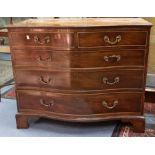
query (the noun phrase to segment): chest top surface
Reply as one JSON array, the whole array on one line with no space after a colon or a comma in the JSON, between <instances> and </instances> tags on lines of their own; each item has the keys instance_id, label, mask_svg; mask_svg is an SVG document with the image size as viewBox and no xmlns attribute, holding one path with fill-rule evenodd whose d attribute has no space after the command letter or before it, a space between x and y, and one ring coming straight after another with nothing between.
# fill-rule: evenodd
<instances>
[{"instance_id":1,"label":"chest top surface","mask_svg":"<svg viewBox=\"0 0 155 155\"><path fill-rule=\"evenodd\" d=\"M149 22L141 18L69 18L49 19L50 18L46 19L46 18L44 19L30 19L11 25L7 26L10 27L96 27L117 26L151 26L153 25Z\"/></svg>"}]
</instances>

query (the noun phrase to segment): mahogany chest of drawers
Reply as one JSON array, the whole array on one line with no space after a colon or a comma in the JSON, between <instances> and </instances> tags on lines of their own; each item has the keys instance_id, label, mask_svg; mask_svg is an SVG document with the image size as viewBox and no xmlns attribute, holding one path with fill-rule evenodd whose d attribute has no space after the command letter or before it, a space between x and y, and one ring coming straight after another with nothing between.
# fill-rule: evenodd
<instances>
[{"instance_id":1,"label":"mahogany chest of drawers","mask_svg":"<svg viewBox=\"0 0 155 155\"><path fill-rule=\"evenodd\" d=\"M151 24L143 19L137 18L89 18L87 19L61 19L41 20L37 19L27 20L18 24L8 27L9 39L11 50L13 68L16 90L18 113L16 114L17 128L28 128L28 117L46 117L59 120L81 122L88 122L110 120L121 120L124 122L130 122L133 126L134 131L143 132L145 128L145 120L143 114L144 98L147 64L149 41L149 36Z\"/></svg>"}]
</instances>

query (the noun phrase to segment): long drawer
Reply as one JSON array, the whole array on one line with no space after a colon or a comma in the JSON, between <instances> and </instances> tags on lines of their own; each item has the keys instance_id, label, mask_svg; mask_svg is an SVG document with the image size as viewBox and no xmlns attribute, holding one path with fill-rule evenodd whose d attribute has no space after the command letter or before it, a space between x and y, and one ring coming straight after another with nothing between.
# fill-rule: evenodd
<instances>
[{"instance_id":1,"label":"long drawer","mask_svg":"<svg viewBox=\"0 0 155 155\"><path fill-rule=\"evenodd\" d=\"M112 89L127 88L131 88L142 89L143 85L143 70L139 69L134 70L132 69L116 69L110 70L112 69L106 70L88 70L68 71L60 71L62 72L56 71L51 72L40 70L36 71L30 70L17 70L16 68L15 73L15 78L17 86L27 86L34 87L47 88L65 90L99 90Z\"/></svg>"},{"instance_id":2,"label":"long drawer","mask_svg":"<svg viewBox=\"0 0 155 155\"><path fill-rule=\"evenodd\" d=\"M111 46L109 47L115 46L113 47L126 46L146 46L147 44L147 31L124 31L120 30L116 31L115 30L111 31L108 31L108 29L105 29L105 31L99 32L78 32L78 47L81 48L91 48L102 47L106 47Z\"/></svg>"},{"instance_id":3,"label":"long drawer","mask_svg":"<svg viewBox=\"0 0 155 155\"><path fill-rule=\"evenodd\" d=\"M127 67L134 66L144 66L144 64L145 50L121 50L115 49L117 50L112 50L92 51L80 51L82 52L76 51L65 51L39 50L14 50L12 51L14 59L14 65L17 66L38 67L46 68L50 69L57 68L91 68L100 67L121 66L129 66Z\"/></svg>"},{"instance_id":4,"label":"long drawer","mask_svg":"<svg viewBox=\"0 0 155 155\"><path fill-rule=\"evenodd\" d=\"M97 114L118 113L137 113L141 111L142 105L141 107L142 101L142 94L140 93L121 93L99 94L68 94L56 94L48 92L36 91L30 90L26 91L22 90L18 90L17 92L18 100L18 105L19 111L30 110L49 112L56 113L68 114L77 115L84 115Z\"/></svg>"}]
</instances>

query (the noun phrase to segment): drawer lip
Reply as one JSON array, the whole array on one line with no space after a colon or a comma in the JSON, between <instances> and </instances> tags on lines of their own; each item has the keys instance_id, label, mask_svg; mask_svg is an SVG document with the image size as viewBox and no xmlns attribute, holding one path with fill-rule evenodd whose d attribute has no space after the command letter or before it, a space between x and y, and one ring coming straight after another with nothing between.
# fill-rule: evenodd
<instances>
[{"instance_id":1,"label":"drawer lip","mask_svg":"<svg viewBox=\"0 0 155 155\"><path fill-rule=\"evenodd\" d=\"M38 91L37 90L45 91L49 92L47 91L54 93L67 94L65 93L69 94L70 93L75 94L80 93L78 94L85 93L93 93L91 94L95 93L97 94L108 93L112 93L119 92L123 93L124 91L128 92L133 91L133 92L138 91L139 93L143 93L144 91L144 89L142 88L120 88L110 89L94 90L72 90L74 89L70 90L60 89L44 88L31 86L20 86L16 85L16 88L19 90L23 89L26 90L34 90Z\"/></svg>"},{"instance_id":2,"label":"drawer lip","mask_svg":"<svg viewBox=\"0 0 155 155\"><path fill-rule=\"evenodd\" d=\"M35 71L50 72L60 72L61 73L70 72L68 73L73 72L105 72L106 71L113 72L113 69L117 69L115 67L111 67L110 69L105 68L101 68L89 69L76 69L75 71L73 70L68 69L64 70L57 70L51 71L51 70L49 71L45 70L47 71L43 70L37 70ZM125 71L129 70L133 71L138 70L144 71L144 69L132 67L131 68L129 67L125 69L120 67L118 67L117 70L114 71ZM34 70L27 68L23 68L23 67L19 69L15 69L15 72L19 70L24 71L34 71Z\"/></svg>"},{"instance_id":3,"label":"drawer lip","mask_svg":"<svg viewBox=\"0 0 155 155\"><path fill-rule=\"evenodd\" d=\"M23 110L31 111L31 110L47 112L55 114L76 115L87 116L85 115L93 116L109 114L111 115L115 113L121 115L126 114L124 113L132 114L141 113L142 106L143 102L143 93L134 93L135 97L132 101L137 103L135 106L130 100L131 105L126 107L124 103L121 102L125 102L128 98L131 99L131 95L133 95L133 92L125 92L121 93L116 92L111 94L107 93L95 94L97 93L91 94L85 94L83 93L79 95L80 94L61 94L55 93L51 95L50 92L43 92L43 94L42 95L41 91L34 92L32 89L30 93L24 90L17 90L18 110L20 112L25 111ZM109 103L109 98L113 97L119 100L119 107L113 110L107 110L107 109L103 107L103 109L95 111L92 109L95 109L97 105L98 106L101 108L100 102L105 98ZM58 106L52 113L50 109L39 104L39 99L34 98L41 98L45 99L45 102L52 98L56 101L55 105ZM80 112L75 113L73 112L74 110L72 109L80 110L81 106L87 111L87 109L90 105L90 108L94 111L88 111L88 113L84 114ZM27 99L27 101L22 101L22 98L28 96L32 99L30 100L35 100L34 107L31 108L33 102L29 103ZM71 109L66 109L61 112L61 110L59 110L59 104L65 106L66 108L71 106ZM76 98L83 99L78 102L78 103L74 103ZM77 104L80 104L77 108L80 108L80 109L76 109L76 108ZM96 104L92 101L96 100ZM124 111L121 111L123 107ZM123 94L126 96L121 96ZM29 104L27 106L26 103L27 103ZM96 99L98 98L100 98L101 99ZM102 97L100 96L103 95ZM113 96L116 95L115 97ZM63 99L63 104L62 102ZM84 106L87 105L86 107ZM131 112L130 110L131 107Z\"/></svg>"},{"instance_id":4,"label":"drawer lip","mask_svg":"<svg viewBox=\"0 0 155 155\"><path fill-rule=\"evenodd\" d=\"M100 117L104 116L108 116L107 117L112 115L117 117L118 115L118 117L121 116L119 117L126 115L130 115L130 116L134 115L132 116L137 115L141 115L141 111L137 112L114 112L112 113L113 112L109 113L93 114L87 115L70 114L64 113L52 112L36 110L26 109L21 109L20 112L32 112L33 114L33 112L37 113L38 112L39 113L46 112L50 114L51 116L51 114L56 115L72 116L79 117L92 117L93 120L93 117L97 117L102 116Z\"/></svg>"},{"instance_id":5,"label":"drawer lip","mask_svg":"<svg viewBox=\"0 0 155 155\"><path fill-rule=\"evenodd\" d=\"M106 48L107 46L107 48L122 47L135 47L133 46L137 47L141 46L139 47L146 47L148 44L148 36L149 32L147 30L145 31L137 31L139 30L135 31L131 30L132 31L120 30L110 30L112 31L108 30L106 31L102 31L94 32L89 31L85 32L77 32L77 36L78 40L77 38L78 46L79 50L81 48L85 48L89 49L93 48L91 49L96 48ZM106 32L122 32L126 33L135 32L145 32L146 34L145 40L145 44L143 45L110 45L108 46L109 45L102 46L104 45L100 46L80 46L80 42L79 41L80 39L79 34L85 34L83 33L88 34L90 34L95 33L93 34L100 33L104 33L104 32L108 33Z\"/></svg>"},{"instance_id":6,"label":"drawer lip","mask_svg":"<svg viewBox=\"0 0 155 155\"><path fill-rule=\"evenodd\" d=\"M112 68L113 69L118 71L122 71L125 70L123 71L131 70L135 71L133 70L140 70L144 71L144 68L138 67L139 68L132 66L134 67L128 67L126 66L122 67L118 66L120 67L116 67L112 66L113 67L107 67L109 68L104 67L102 68L98 67L100 68L97 67L92 69L90 68L83 68L85 69L80 68L73 70L69 68L70 69L66 69L62 68L61 70L54 69L50 70L42 69L38 68L40 69L30 68L26 67L25 69L25 67L17 68L14 69L15 72L19 70L24 71L36 71L51 72L58 72L62 73L67 72L87 72L85 71L90 72L100 72L104 71L102 72L106 71L113 72ZM127 67L127 68L123 68L126 67Z\"/></svg>"},{"instance_id":7,"label":"drawer lip","mask_svg":"<svg viewBox=\"0 0 155 155\"><path fill-rule=\"evenodd\" d=\"M21 88L23 89L19 88L16 88L16 91L19 92L25 92L29 93L29 91L36 92L50 93L54 93L56 95L65 95L63 96L67 95L65 96L70 95L82 95L80 96L87 95L109 95L107 94L111 95L111 93L111 92L102 92L104 91L97 93L92 92L94 93L87 92L77 93L69 93L65 92L67 93L54 92L50 91L46 91L39 89L36 90L32 89L25 89ZM119 91L115 91L113 92L112 93L113 94L134 94L134 93L143 95L144 93L140 91L122 91L124 92Z\"/></svg>"},{"instance_id":8,"label":"drawer lip","mask_svg":"<svg viewBox=\"0 0 155 155\"><path fill-rule=\"evenodd\" d=\"M68 51L64 50L60 50L48 49L41 50L43 49L37 50L39 49L30 49L30 51L36 51L36 50L39 51L44 51L57 53L61 52L64 53L62 52L67 53L73 53L71 52L80 53L87 53L102 52L100 53L104 52L102 53L107 52L113 52L118 51L116 52L122 51L120 52L127 51L141 51L145 52L147 49L144 48L140 49L136 49L138 48L132 49L128 48L124 49L113 48L111 49L100 49L86 50L77 50L79 49L75 50L68 50L70 51L66 50ZM29 51L28 49L14 49L10 51L12 52L21 51L21 53L24 52Z\"/></svg>"},{"instance_id":9,"label":"drawer lip","mask_svg":"<svg viewBox=\"0 0 155 155\"><path fill-rule=\"evenodd\" d=\"M127 66L123 65L125 66L117 66L97 67L81 68L55 68L49 69L48 67L49 71L53 72L51 71L56 72L76 72L80 71L82 72L92 70L104 70L115 69L130 70L130 69L133 70L144 70L145 66L146 65L139 65ZM15 65L14 68L16 70L28 70L43 71L47 71L47 67L38 67L36 70L36 66L29 66L19 65Z\"/></svg>"}]
</instances>

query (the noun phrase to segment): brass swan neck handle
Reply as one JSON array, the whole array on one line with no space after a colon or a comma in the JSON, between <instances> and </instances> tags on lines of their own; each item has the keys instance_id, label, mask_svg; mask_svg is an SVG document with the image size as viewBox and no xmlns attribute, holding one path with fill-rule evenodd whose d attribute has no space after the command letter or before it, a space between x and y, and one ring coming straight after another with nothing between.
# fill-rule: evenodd
<instances>
[{"instance_id":1,"label":"brass swan neck handle","mask_svg":"<svg viewBox=\"0 0 155 155\"><path fill-rule=\"evenodd\" d=\"M120 82L120 78L119 77L115 77L113 82L109 82L108 78L107 77L103 77L103 83L108 85L112 85L116 84Z\"/></svg>"},{"instance_id":2,"label":"brass swan neck handle","mask_svg":"<svg viewBox=\"0 0 155 155\"><path fill-rule=\"evenodd\" d=\"M113 41L110 40L109 36L105 35L104 37L104 41L109 44L112 45L114 45L120 42L121 40L121 35L116 36L115 40Z\"/></svg>"},{"instance_id":3,"label":"brass swan neck handle","mask_svg":"<svg viewBox=\"0 0 155 155\"><path fill-rule=\"evenodd\" d=\"M115 100L112 105L113 106L109 106L107 102L106 101L102 101L102 105L106 108L108 109L112 109L116 107L118 104L118 100Z\"/></svg>"}]
</instances>

